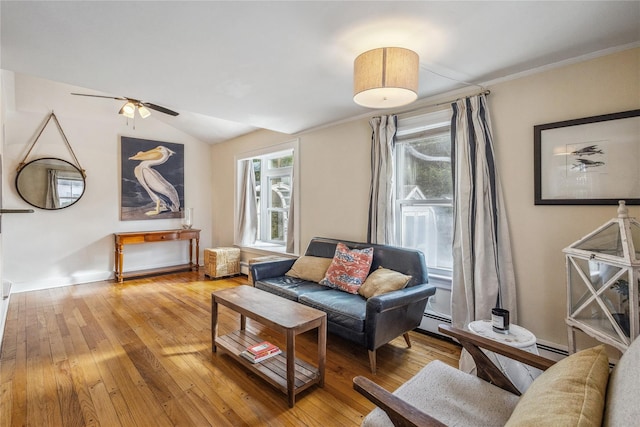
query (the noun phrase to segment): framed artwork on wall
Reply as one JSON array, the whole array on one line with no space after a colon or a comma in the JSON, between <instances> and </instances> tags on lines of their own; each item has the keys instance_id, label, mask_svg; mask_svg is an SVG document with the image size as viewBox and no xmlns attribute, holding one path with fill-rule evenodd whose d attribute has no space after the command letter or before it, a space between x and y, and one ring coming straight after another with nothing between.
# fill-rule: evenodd
<instances>
[{"instance_id":1,"label":"framed artwork on wall","mask_svg":"<svg viewBox=\"0 0 640 427\"><path fill-rule=\"evenodd\" d=\"M184 145L180 144L121 136L120 147L121 179L120 219L124 221L129 220L139 220L181 218L183 214L184 198Z\"/></svg>"},{"instance_id":2,"label":"framed artwork on wall","mask_svg":"<svg viewBox=\"0 0 640 427\"><path fill-rule=\"evenodd\" d=\"M640 205L640 109L534 126L534 188L536 205L617 205L619 200L625 200L628 205Z\"/></svg>"}]
</instances>

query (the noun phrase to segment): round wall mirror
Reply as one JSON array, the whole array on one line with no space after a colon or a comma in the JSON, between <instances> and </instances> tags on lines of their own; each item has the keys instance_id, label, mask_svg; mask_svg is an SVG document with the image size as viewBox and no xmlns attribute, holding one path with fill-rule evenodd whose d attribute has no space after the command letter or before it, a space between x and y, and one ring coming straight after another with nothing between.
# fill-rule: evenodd
<instances>
[{"instance_id":1,"label":"round wall mirror","mask_svg":"<svg viewBox=\"0 0 640 427\"><path fill-rule=\"evenodd\" d=\"M50 210L62 209L71 206L81 198L85 189L85 179L79 168L67 161L55 158L40 158L30 162L20 169L16 177L16 188L22 199L34 207Z\"/></svg>"}]
</instances>

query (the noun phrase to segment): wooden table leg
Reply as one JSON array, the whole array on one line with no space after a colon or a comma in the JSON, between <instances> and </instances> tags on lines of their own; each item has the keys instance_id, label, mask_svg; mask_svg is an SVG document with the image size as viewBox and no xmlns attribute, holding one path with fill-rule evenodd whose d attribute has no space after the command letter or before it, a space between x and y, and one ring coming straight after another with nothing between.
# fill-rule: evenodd
<instances>
[{"instance_id":1,"label":"wooden table leg","mask_svg":"<svg viewBox=\"0 0 640 427\"><path fill-rule=\"evenodd\" d=\"M197 238L196 236L195 242L196 240L196 262L195 267L197 272L199 269L199 233Z\"/></svg>"},{"instance_id":2,"label":"wooden table leg","mask_svg":"<svg viewBox=\"0 0 640 427\"><path fill-rule=\"evenodd\" d=\"M214 354L217 350L215 340L217 335L218 321L218 304L215 300L215 298L212 294L211 313L211 324L212 346L212 351Z\"/></svg>"},{"instance_id":3,"label":"wooden table leg","mask_svg":"<svg viewBox=\"0 0 640 427\"><path fill-rule=\"evenodd\" d=\"M288 328L287 332L286 341L287 352L286 356L287 366L287 383L288 403L290 408L293 408L295 404L295 335L296 337L294 330Z\"/></svg>"},{"instance_id":4,"label":"wooden table leg","mask_svg":"<svg viewBox=\"0 0 640 427\"><path fill-rule=\"evenodd\" d=\"M246 316L242 314L240 316L240 329L244 331L246 328Z\"/></svg>"},{"instance_id":5,"label":"wooden table leg","mask_svg":"<svg viewBox=\"0 0 640 427\"><path fill-rule=\"evenodd\" d=\"M115 275L118 282L121 283L123 282L123 245L119 243L116 243L115 248Z\"/></svg>"},{"instance_id":6,"label":"wooden table leg","mask_svg":"<svg viewBox=\"0 0 640 427\"><path fill-rule=\"evenodd\" d=\"M318 329L318 359L319 381L319 386L324 387L325 370L326 360L326 350L327 328L327 324L326 315L322 319L320 327Z\"/></svg>"}]
</instances>

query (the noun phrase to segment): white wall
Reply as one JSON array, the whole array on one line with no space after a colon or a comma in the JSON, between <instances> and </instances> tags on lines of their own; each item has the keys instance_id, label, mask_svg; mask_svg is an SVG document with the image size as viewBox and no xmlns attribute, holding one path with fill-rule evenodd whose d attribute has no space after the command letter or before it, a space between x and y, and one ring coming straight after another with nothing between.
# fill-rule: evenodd
<instances>
[{"instance_id":1,"label":"white wall","mask_svg":"<svg viewBox=\"0 0 640 427\"><path fill-rule=\"evenodd\" d=\"M519 323L534 332L540 341L566 347L567 333L564 321L566 314L566 294L564 260L562 249L616 215L616 206L534 206L533 185L533 125L640 108L640 49L633 49L599 58L557 68L529 76L491 85L489 100L495 137L495 148L511 231L518 295ZM312 236L323 236L362 241L366 239L370 167L370 129L366 118L298 135L301 148L301 247L303 251ZM261 131L212 147L214 214L214 243L224 245L233 243L233 189L228 177L233 176L233 158L235 154L289 140L293 136ZM640 217L640 207L630 207L631 216Z\"/></svg>"},{"instance_id":2,"label":"white wall","mask_svg":"<svg viewBox=\"0 0 640 427\"><path fill-rule=\"evenodd\" d=\"M2 341L8 308L9 298L10 298L9 294L5 295L4 293L3 278L3 269L2 262L0 262L0 345L1 345ZM0 170L3 168L2 159L4 140L4 120L6 100L6 92L2 88L2 75L0 75ZM0 214L0 261L3 259L2 239L3 241L1 232L5 222L2 214ZM2 206L1 193L0 195L0 208ZM0 181L3 181L3 177L0 177ZM0 188L0 194L2 189Z\"/></svg>"},{"instance_id":3,"label":"white wall","mask_svg":"<svg viewBox=\"0 0 640 427\"><path fill-rule=\"evenodd\" d=\"M70 92L83 92L79 88L15 73L15 85L7 78L2 91L15 91L15 104L7 106L4 119L6 132L4 144L3 203L6 208L31 208L17 193L15 187L16 168L23 159L48 114L54 111L81 165L87 172L85 195L75 204L62 210L50 211L35 208L35 214L3 216L4 278L14 282L14 292L38 288L90 282L113 277L114 255L113 232L180 228L180 219L119 221L119 148L121 136L125 136L185 144L185 206L194 208L194 228L201 228L201 262L203 248L210 246L212 225L210 146L154 118L154 113L147 119L136 118L135 126L117 113L122 104L114 100L71 96ZM125 246L125 271L165 266L188 262L187 242L171 242ZM74 162L54 123L50 122L27 161L40 157L54 156ZM14 73L2 72L10 77Z\"/></svg>"},{"instance_id":4,"label":"white wall","mask_svg":"<svg viewBox=\"0 0 640 427\"><path fill-rule=\"evenodd\" d=\"M563 249L617 215L617 206L534 206L533 125L636 109L640 108L640 48L618 53L567 66L496 85L491 87L490 106L497 145L496 151L510 224L518 293L519 321L543 340L565 345L567 338L567 331L564 322L566 315L566 281ZM630 206L630 215L640 219L640 206Z\"/></svg>"}]
</instances>

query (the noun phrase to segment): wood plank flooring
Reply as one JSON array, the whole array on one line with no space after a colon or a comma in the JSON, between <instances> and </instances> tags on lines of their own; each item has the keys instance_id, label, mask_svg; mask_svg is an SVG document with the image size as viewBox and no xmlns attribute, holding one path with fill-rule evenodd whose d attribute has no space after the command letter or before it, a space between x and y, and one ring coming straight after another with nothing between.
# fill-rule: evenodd
<instances>
[{"instance_id":1,"label":"wood plank flooring","mask_svg":"<svg viewBox=\"0 0 640 427\"><path fill-rule=\"evenodd\" d=\"M352 389L352 377L359 375L367 376L392 391L435 358L457 367L460 349L452 343L415 332L410 333L414 347L407 349L402 336L378 350L378 374L370 374L367 351L333 335L328 335L325 388L314 386L297 396L295 408L288 408L286 396L248 371L228 356L211 352L210 309L211 291L246 284L246 276L219 280L206 280L201 272L188 272L116 283L109 281L15 294L11 296L0 358L0 426L263 426L357 426L374 405ZM317 337L313 331L297 338L297 356L309 362L315 362ZM238 328L239 315L221 306L219 331L222 335ZM249 319L248 330L281 346L285 343L280 335Z\"/></svg>"}]
</instances>

